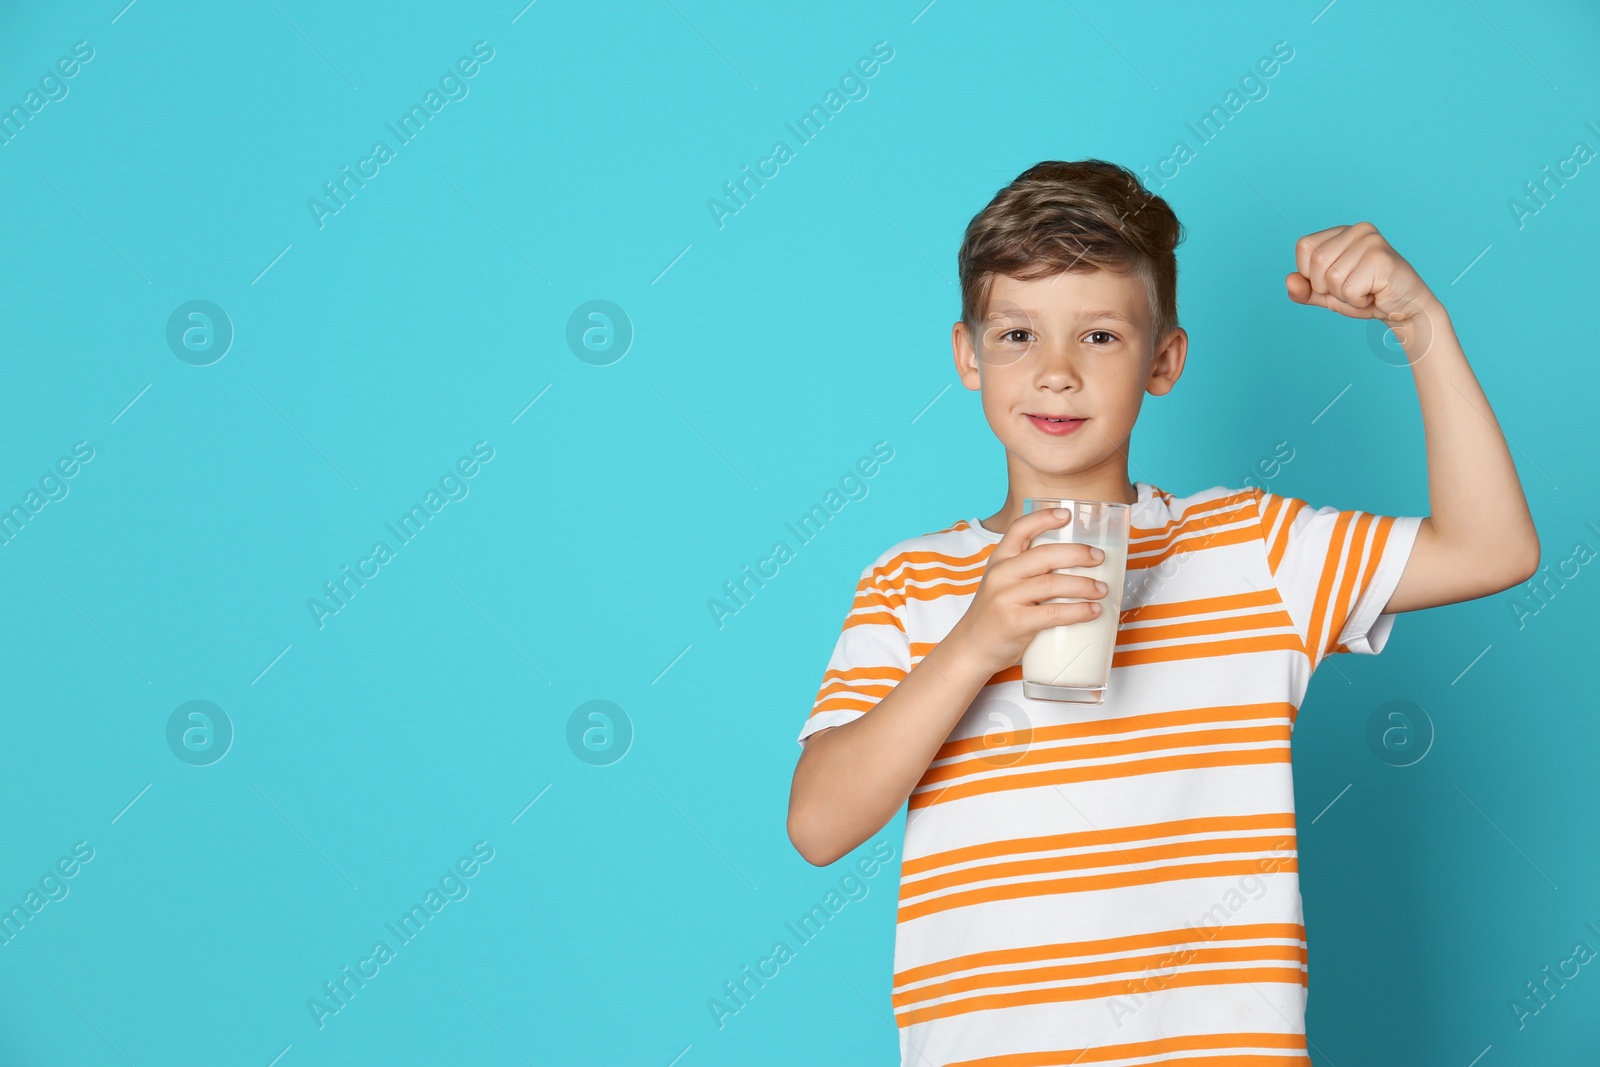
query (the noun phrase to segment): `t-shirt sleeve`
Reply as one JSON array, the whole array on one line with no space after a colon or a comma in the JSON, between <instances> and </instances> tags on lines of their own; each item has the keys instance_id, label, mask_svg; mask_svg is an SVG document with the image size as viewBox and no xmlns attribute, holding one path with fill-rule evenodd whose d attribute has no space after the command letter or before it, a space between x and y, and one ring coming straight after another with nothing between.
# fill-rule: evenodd
<instances>
[{"instance_id":1,"label":"t-shirt sleeve","mask_svg":"<svg viewBox=\"0 0 1600 1067\"><path fill-rule=\"evenodd\" d=\"M797 739L803 746L808 737L823 729L841 725L863 716L906 677L911 668L909 641L904 618L904 593L899 581L893 577L893 560L879 560L861 572L852 602L827 665L811 711Z\"/></svg>"},{"instance_id":2,"label":"t-shirt sleeve","mask_svg":"<svg viewBox=\"0 0 1600 1067\"><path fill-rule=\"evenodd\" d=\"M1400 581L1422 520L1415 516L1389 516L1326 506L1314 509L1306 501L1257 489L1262 535L1272 578L1307 652L1313 670L1330 653L1378 654L1386 644L1395 616L1381 613Z\"/></svg>"}]
</instances>

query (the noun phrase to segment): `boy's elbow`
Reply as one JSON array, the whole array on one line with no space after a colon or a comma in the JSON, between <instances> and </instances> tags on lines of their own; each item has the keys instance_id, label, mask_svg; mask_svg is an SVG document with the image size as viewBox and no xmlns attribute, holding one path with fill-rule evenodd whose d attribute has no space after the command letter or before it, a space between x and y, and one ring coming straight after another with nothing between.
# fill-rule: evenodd
<instances>
[{"instance_id":1,"label":"boy's elbow","mask_svg":"<svg viewBox=\"0 0 1600 1067\"><path fill-rule=\"evenodd\" d=\"M1499 573L1504 576L1496 581L1493 588L1483 595L1489 595L1510 589L1530 581L1535 578L1541 568L1541 548L1535 541L1531 546L1527 547L1516 566L1507 568L1503 567Z\"/></svg>"},{"instance_id":2,"label":"boy's elbow","mask_svg":"<svg viewBox=\"0 0 1600 1067\"><path fill-rule=\"evenodd\" d=\"M1476 576L1476 591L1446 602L1455 602L1493 595L1523 584L1535 578L1541 568L1541 547L1535 539L1517 549L1509 549L1502 545L1475 557L1475 561L1457 568L1453 574L1463 578L1468 574Z\"/></svg>"},{"instance_id":3,"label":"boy's elbow","mask_svg":"<svg viewBox=\"0 0 1600 1067\"><path fill-rule=\"evenodd\" d=\"M1520 584L1533 578L1537 573L1540 567L1541 555L1541 545L1534 539L1529 550L1527 561L1514 584Z\"/></svg>"},{"instance_id":4,"label":"boy's elbow","mask_svg":"<svg viewBox=\"0 0 1600 1067\"><path fill-rule=\"evenodd\" d=\"M796 851L810 864L816 867L825 867L835 861L824 854L795 843Z\"/></svg>"},{"instance_id":5,"label":"boy's elbow","mask_svg":"<svg viewBox=\"0 0 1600 1067\"><path fill-rule=\"evenodd\" d=\"M792 810L787 821L787 831L790 842L796 850L806 861L814 866L823 867L835 862L841 855L818 841L814 833Z\"/></svg>"},{"instance_id":6,"label":"boy's elbow","mask_svg":"<svg viewBox=\"0 0 1600 1067\"><path fill-rule=\"evenodd\" d=\"M816 782L818 752L827 749L832 738L838 736L838 728L825 728L812 735L807 741L795 771L790 793L786 823L787 836L795 849L812 866L823 867L836 861L848 852L852 846L842 848L826 805L818 803L825 791Z\"/></svg>"}]
</instances>

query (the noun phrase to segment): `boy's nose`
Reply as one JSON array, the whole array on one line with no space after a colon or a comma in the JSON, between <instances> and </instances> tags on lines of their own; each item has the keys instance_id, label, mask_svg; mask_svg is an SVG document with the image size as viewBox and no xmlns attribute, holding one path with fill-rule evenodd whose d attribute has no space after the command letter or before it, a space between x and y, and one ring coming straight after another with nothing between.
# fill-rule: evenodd
<instances>
[{"instance_id":1,"label":"boy's nose","mask_svg":"<svg viewBox=\"0 0 1600 1067\"><path fill-rule=\"evenodd\" d=\"M1029 354L1033 362L1037 373L1041 378L1050 377L1076 379L1081 373L1081 355L1074 344L1067 342L1038 342Z\"/></svg>"}]
</instances>

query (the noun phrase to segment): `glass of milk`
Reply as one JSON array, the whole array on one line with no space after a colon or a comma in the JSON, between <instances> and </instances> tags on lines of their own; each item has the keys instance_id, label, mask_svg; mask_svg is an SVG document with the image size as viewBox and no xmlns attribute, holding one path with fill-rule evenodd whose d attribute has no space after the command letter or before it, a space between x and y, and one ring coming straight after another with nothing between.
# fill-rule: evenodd
<instances>
[{"instance_id":1,"label":"glass of milk","mask_svg":"<svg viewBox=\"0 0 1600 1067\"><path fill-rule=\"evenodd\" d=\"M1023 695L1032 698L1092 704L1103 704L1117 635L1124 586L1131 506L1125 503L1047 498L1024 498L1023 513L1058 507L1069 509L1070 518L1064 526L1038 533L1029 546L1053 542L1085 543L1101 549L1105 556L1099 564L1058 569L1057 573L1084 575L1104 582L1107 588L1100 614L1086 620L1045 629L1034 635L1022 658ZM1048 602L1082 602L1082 597L1058 597Z\"/></svg>"}]
</instances>

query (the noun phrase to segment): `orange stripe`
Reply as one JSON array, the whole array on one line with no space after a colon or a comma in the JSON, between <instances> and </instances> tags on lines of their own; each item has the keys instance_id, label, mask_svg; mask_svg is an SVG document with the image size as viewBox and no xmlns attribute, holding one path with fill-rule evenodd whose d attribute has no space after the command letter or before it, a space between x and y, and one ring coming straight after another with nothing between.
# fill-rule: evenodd
<instances>
[{"instance_id":1,"label":"orange stripe","mask_svg":"<svg viewBox=\"0 0 1600 1067\"><path fill-rule=\"evenodd\" d=\"M833 699L848 698L870 699L874 702L880 700L892 690L894 683L884 683L876 685L850 685L842 684L829 686L826 692L820 693L815 703L820 704Z\"/></svg>"},{"instance_id":2,"label":"orange stripe","mask_svg":"<svg viewBox=\"0 0 1600 1067\"><path fill-rule=\"evenodd\" d=\"M1113 669L1158 662L1170 662L1284 651L1304 654L1304 644L1298 632L1193 642L1144 648L1124 648L1114 651L1111 665ZM1020 662L995 674L986 682L986 686L1022 681Z\"/></svg>"},{"instance_id":3,"label":"orange stripe","mask_svg":"<svg viewBox=\"0 0 1600 1067\"><path fill-rule=\"evenodd\" d=\"M1265 493L1257 490L1258 500L1270 495L1270 501L1266 502L1261 511L1262 536L1269 540L1268 553L1269 570L1275 576L1289 543L1291 529L1297 514L1309 504L1297 498Z\"/></svg>"},{"instance_id":4,"label":"orange stripe","mask_svg":"<svg viewBox=\"0 0 1600 1067\"><path fill-rule=\"evenodd\" d=\"M902 1028L936 1019L974 1012L1026 1005L1117 996L1133 996L1140 992L1136 980L1122 979L1088 985L1026 990L975 997L966 1000L902 1012L896 1015L896 1024ZM1222 985L1258 982L1278 982L1305 985L1304 972L1299 966L1197 971L1173 975L1165 988Z\"/></svg>"},{"instance_id":5,"label":"orange stripe","mask_svg":"<svg viewBox=\"0 0 1600 1067\"><path fill-rule=\"evenodd\" d=\"M982 989L1018 985L1057 982L1115 974L1147 964L1150 970L1165 971L1176 967L1214 963L1247 963L1273 961L1298 964L1306 963L1305 949L1300 945L1260 944L1165 951L1136 956L1060 965L976 974L892 995L892 1004L897 1011L919 1003ZM1170 984L1174 975L1157 974L1138 979L1124 979L1140 985L1139 993L1158 991Z\"/></svg>"},{"instance_id":6,"label":"orange stripe","mask_svg":"<svg viewBox=\"0 0 1600 1067\"><path fill-rule=\"evenodd\" d=\"M877 588L857 591L850 610L852 614L870 607L881 608L892 611L897 605L888 594Z\"/></svg>"},{"instance_id":7,"label":"orange stripe","mask_svg":"<svg viewBox=\"0 0 1600 1067\"><path fill-rule=\"evenodd\" d=\"M1122 871L1096 875L1015 883L970 890L899 907L896 923L904 923L938 912L1003 900L1117 888L1142 883L1154 886L1156 882L1262 873L1263 868L1258 860L1231 860L1174 865L1144 870ZM1271 870L1298 871L1297 858L1282 858L1272 862Z\"/></svg>"},{"instance_id":8,"label":"orange stripe","mask_svg":"<svg viewBox=\"0 0 1600 1067\"><path fill-rule=\"evenodd\" d=\"M1247 490L1193 504L1174 520L1161 527L1146 528L1130 527L1130 551L1142 551L1154 547L1167 548L1178 538L1188 533L1203 530L1241 520L1248 515L1248 506L1253 494Z\"/></svg>"},{"instance_id":9,"label":"orange stripe","mask_svg":"<svg viewBox=\"0 0 1600 1067\"><path fill-rule=\"evenodd\" d=\"M1128 849L1114 848L1098 851L996 863L983 867L965 868L911 882L901 882L900 898L907 899L973 882L1097 868L1106 866L1143 864L1168 859L1285 850L1282 846L1294 847L1294 841L1277 835L1250 837L1216 838L1175 842Z\"/></svg>"},{"instance_id":10,"label":"orange stripe","mask_svg":"<svg viewBox=\"0 0 1600 1067\"><path fill-rule=\"evenodd\" d=\"M1185 1067L1310 1067L1312 1061L1303 1053L1296 1055L1286 1054L1282 1055L1254 1052L1239 1054L1184 1056L1179 1062ZM973 1064L981 1064L985 1067L1036 1067L1040 1063L1065 1067L1077 1067L1101 1060L1098 1056L1078 1058L1075 1049L1060 1053L1046 1053L1044 1060L1032 1058L1034 1054L1018 1055L1006 1055L978 1060L961 1061L948 1067L968 1067ZM1072 1058L1056 1058L1068 1054L1072 1053Z\"/></svg>"},{"instance_id":11,"label":"orange stripe","mask_svg":"<svg viewBox=\"0 0 1600 1067\"><path fill-rule=\"evenodd\" d=\"M1254 496L1254 491L1247 491L1194 505L1182 515L1160 527L1129 526L1129 556L1145 555L1168 549L1181 538L1219 526L1247 520L1249 514L1245 507ZM914 559L920 562L936 557L948 561L969 562L986 557L999 542L989 542L973 555L962 557L946 556L940 557L935 553L907 553L897 557L883 568L891 569L894 562L906 559ZM967 523L965 529L973 529ZM1226 514L1231 508L1234 513ZM991 536L993 532L983 531Z\"/></svg>"},{"instance_id":12,"label":"orange stripe","mask_svg":"<svg viewBox=\"0 0 1600 1067\"><path fill-rule=\"evenodd\" d=\"M1357 601L1369 588L1381 559L1395 520L1393 516L1376 516L1372 528L1372 543L1368 552L1357 584L1356 574L1358 559L1352 550L1352 566L1347 568L1340 595L1340 606L1335 621L1336 625L1328 635L1328 640L1334 644L1325 648L1318 660L1333 652L1349 652L1347 646L1337 642L1338 635L1353 612ZM1357 541L1358 545L1363 538L1358 534Z\"/></svg>"},{"instance_id":13,"label":"orange stripe","mask_svg":"<svg viewBox=\"0 0 1600 1067\"><path fill-rule=\"evenodd\" d=\"M833 680L825 681L823 687L819 692L819 697L833 692L850 690L865 691L871 688L874 683L892 685L904 678L907 672L901 668L886 665L879 667L862 667L852 668L849 678L836 674L832 676Z\"/></svg>"},{"instance_id":14,"label":"orange stripe","mask_svg":"<svg viewBox=\"0 0 1600 1067\"><path fill-rule=\"evenodd\" d=\"M1314 666L1319 656L1316 652L1325 646L1324 631L1328 625L1334 584L1339 568L1351 549L1346 543L1349 538L1351 521L1356 514L1342 511L1337 517L1323 564L1312 609L1309 628L1305 636L1306 655ZM1366 523L1364 517L1357 525L1357 534L1364 532Z\"/></svg>"},{"instance_id":15,"label":"orange stripe","mask_svg":"<svg viewBox=\"0 0 1600 1067\"><path fill-rule=\"evenodd\" d=\"M1070 1049L1001 1055L950 1063L945 1067L1056 1067L1203 1049L1230 1048L1297 1049L1303 1054L1297 1057L1229 1056L1185 1057L1180 1062L1187 1067L1275 1067L1280 1064L1290 1067L1305 1067L1310 1061L1304 1054L1306 1039L1304 1034L1268 1033L1219 1033L1187 1035L1085 1049Z\"/></svg>"},{"instance_id":16,"label":"orange stripe","mask_svg":"<svg viewBox=\"0 0 1600 1067\"><path fill-rule=\"evenodd\" d=\"M1282 722L1268 726L1245 727L1241 726L1160 734L1067 746L1040 745L1030 734L1028 748L1021 752L995 752L930 768L918 783L919 787L958 778L1003 766L1008 770L1138 753L1166 751L1197 746L1272 741L1289 742L1291 734L1288 722Z\"/></svg>"},{"instance_id":17,"label":"orange stripe","mask_svg":"<svg viewBox=\"0 0 1600 1067\"><path fill-rule=\"evenodd\" d=\"M915 551L898 553L878 567L875 571L886 581L900 581L903 576L895 573L921 567L946 567L955 569L968 568L984 562L994 548L994 544L985 544L970 554L957 555L935 551Z\"/></svg>"},{"instance_id":18,"label":"orange stripe","mask_svg":"<svg viewBox=\"0 0 1600 1067\"><path fill-rule=\"evenodd\" d=\"M1281 626L1290 633L1272 635L1242 636L1233 639L1152 649L1129 650L1126 646L1187 635L1182 628L1126 627L1127 622L1153 618L1179 616L1190 613L1186 605L1159 605L1130 609L1119 618L1119 631L1112 666L1128 666L1136 663L1201 658L1217 655L1247 654L1266 651L1304 651L1300 637L1281 600L1271 590L1263 594L1246 594L1249 600L1274 609L1270 612L1238 618L1263 626ZM909 649L913 663L930 653L939 642L910 642ZM1021 679L1019 664L991 677L986 685ZM1182 625L1194 627L1193 634L1226 631L1210 619ZM1236 620L1222 620L1223 625Z\"/></svg>"},{"instance_id":19,"label":"orange stripe","mask_svg":"<svg viewBox=\"0 0 1600 1067\"><path fill-rule=\"evenodd\" d=\"M854 699L846 697L831 697L815 706L807 718L826 712L844 710L866 712L871 711L878 701L863 699Z\"/></svg>"},{"instance_id":20,"label":"orange stripe","mask_svg":"<svg viewBox=\"0 0 1600 1067\"><path fill-rule=\"evenodd\" d=\"M955 557L937 562L918 565L906 565L899 575L895 577L902 582L909 578L925 581L937 578L948 578L959 581L981 573L983 563L989 555L989 551L982 551L970 557Z\"/></svg>"},{"instance_id":21,"label":"orange stripe","mask_svg":"<svg viewBox=\"0 0 1600 1067\"><path fill-rule=\"evenodd\" d=\"M904 633L904 628L896 615L891 611L878 611L869 613L848 615L843 624L842 630L847 630L853 627L873 624L891 626Z\"/></svg>"},{"instance_id":22,"label":"orange stripe","mask_svg":"<svg viewBox=\"0 0 1600 1067\"><path fill-rule=\"evenodd\" d=\"M1254 540L1258 535L1251 529L1215 533L1198 538L1199 546L1183 540L1195 534L1204 534L1216 527L1244 521L1249 517L1243 506L1255 496L1252 490L1198 504L1176 522L1153 528L1130 527L1128 568L1133 569L1154 566L1177 553ZM910 563L970 565L987 560L997 543L987 544L973 555L958 557L929 552L901 553L886 563L879 570L891 573L898 565L907 564L907 576L911 575ZM971 576L974 587L982 576L978 573Z\"/></svg>"},{"instance_id":23,"label":"orange stripe","mask_svg":"<svg viewBox=\"0 0 1600 1067\"><path fill-rule=\"evenodd\" d=\"M864 606L901 607L907 599L930 603L946 596L968 596L975 593L985 572L975 564L986 563L995 546L990 543L977 553L962 557L927 551L900 553L874 571L871 582L864 578L858 585L858 599L852 611ZM1194 517L1158 530L1131 529L1128 570L1147 569L1184 553L1252 541L1259 536L1253 529L1214 532L1196 540L1181 540L1188 535L1206 531L1215 525L1239 521L1239 515L1223 511L1234 508L1252 494L1238 494L1209 503ZM1272 606L1272 598L1257 593L1207 599L1218 601L1217 606L1190 610L1228 610L1244 606ZM1172 612L1175 606L1164 606L1129 610L1118 623L1134 618L1157 618ZM874 615L852 615L845 626L881 621L904 629L898 620ZM933 585L909 585L911 581L926 582L942 578L951 580ZM1222 631L1199 630L1195 633Z\"/></svg>"},{"instance_id":24,"label":"orange stripe","mask_svg":"<svg viewBox=\"0 0 1600 1067\"><path fill-rule=\"evenodd\" d=\"M1218 531L1193 540L1177 543L1157 554L1135 556L1129 555L1126 568L1131 571L1146 569L1157 566L1173 558L1210 549L1227 547L1238 544L1251 543L1257 540L1256 532L1250 528L1242 528L1234 530Z\"/></svg>"},{"instance_id":25,"label":"orange stripe","mask_svg":"<svg viewBox=\"0 0 1600 1067\"><path fill-rule=\"evenodd\" d=\"M1185 1067L1311 1067L1312 1061L1304 1054L1276 1054L1261 1052L1247 1052L1231 1054L1182 1057L1181 1062Z\"/></svg>"},{"instance_id":26,"label":"orange stripe","mask_svg":"<svg viewBox=\"0 0 1600 1067\"><path fill-rule=\"evenodd\" d=\"M1212 529L1213 524L1182 523L1169 526L1167 536L1149 539L1142 544L1129 540L1128 570L1147 569L1171 559L1205 550L1255 540L1254 531L1247 527L1233 530ZM1237 517L1229 517L1228 524L1239 521Z\"/></svg>"},{"instance_id":27,"label":"orange stripe","mask_svg":"<svg viewBox=\"0 0 1600 1067\"><path fill-rule=\"evenodd\" d=\"M1275 721L1286 717L1292 706L1285 701L1252 704L1207 706L1168 712L1155 712L1047 726L1034 727L1029 735L1033 744L1108 734L1204 724L1211 725L1252 720ZM984 736L977 735L946 742L938 749L931 763L985 751L989 747Z\"/></svg>"},{"instance_id":28,"label":"orange stripe","mask_svg":"<svg viewBox=\"0 0 1600 1067\"><path fill-rule=\"evenodd\" d=\"M870 712L884 696L853 696L847 693L838 693L833 696L822 697L811 710L811 715L806 715L806 718L826 712Z\"/></svg>"},{"instance_id":29,"label":"orange stripe","mask_svg":"<svg viewBox=\"0 0 1600 1067\"><path fill-rule=\"evenodd\" d=\"M1170 641L1221 634L1244 634L1250 631L1278 628L1293 630L1293 623L1285 610L1278 608L1269 611L1207 619L1198 619L1177 623L1139 627L1124 627L1117 633L1117 646L1158 641Z\"/></svg>"},{"instance_id":30,"label":"orange stripe","mask_svg":"<svg viewBox=\"0 0 1600 1067\"><path fill-rule=\"evenodd\" d=\"M1197 1056L1184 1056L1178 1061L1185 1067L1309 1067L1313 1063L1305 1054L1285 1055L1253 1053ZM1041 1063L1058 1067L1077 1067L1102 1060L1099 1056L1080 1057L1075 1049L1058 1053L1038 1054L1049 1058L1037 1059L1034 1054L1005 1055L977 1060L962 1061L948 1067L969 1067L974 1064L980 1064L984 1067L1038 1067Z\"/></svg>"},{"instance_id":31,"label":"orange stripe","mask_svg":"<svg viewBox=\"0 0 1600 1067\"><path fill-rule=\"evenodd\" d=\"M896 988L957 971L1117 952L1131 952L1142 949L1191 943L1197 930L1186 928L1151 932L1085 941L1021 946L1016 948L973 953L897 972L893 977ZM1212 932L1205 935L1207 941L1232 941L1262 939L1297 939L1304 942L1304 926L1297 923L1261 923L1209 928Z\"/></svg>"},{"instance_id":32,"label":"orange stripe","mask_svg":"<svg viewBox=\"0 0 1600 1067\"><path fill-rule=\"evenodd\" d=\"M1166 837L1213 832L1240 832L1265 828L1284 829L1292 835L1295 828L1294 812L1226 816L1212 816L1109 828L986 842L903 860L901 867L902 878L918 875L941 867L1032 852L1071 848L1083 845L1124 843ZM1097 952L1107 949L1084 950Z\"/></svg>"},{"instance_id":33,"label":"orange stripe","mask_svg":"<svg viewBox=\"0 0 1600 1067\"><path fill-rule=\"evenodd\" d=\"M1363 565L1370 567L1375 556L1368 556L1364 561L1362 555L1365 550L1369 531L1373 524L1369 521L1374 516L1362 515L1357 523L1351 543L1343 553L1345 565L1339 588L1330 605L1329 624L1330 633L1317 647L1318 661L1324 656L1329 645L1337 642L1337 637L1349 615L1359 591L1356 585Z\"/></svg>"},{"instance_id":34,"label":"orange stripe","mask_svg":"<svg viewBox=\"0 0 1600 1067\"><path fill-rule=\"evenodd\" d=\"M1117 651L1113 653L1112 668L1125 667L1155 662L1169 662L1182 660L1219 657L1286 650L1300 652L1303 646L1297 633L1237 638ZM1020 665L1016 676L1020 679Z\"/></svg>"},{"instance_id":35,"label":"orange stripe","mask_svg":"<svg viewBox=\"0 0 1600 1067\"><path fill-rule=\"evenodd\" d=\"M1290 762L1290 749L1284 746L1276 748L1194 753L1101 765L1064 768L1020 774L1010 774L949 785L936 792L913 792L908 801L908 808L913 810L944 802L1000 791L1095 780L1104 780L1186 769Z\"/></svg>"},{"instance_id":36,"label":"orange stripe","mask_svg":"<svg viewBox=\"0 0 1600 1067\"><path fill-rule=\"evenodd\" d=\"M903 606L903 598L894 584L886 580L877 570L859 580L855 590L851 611L856 611L865 606L880 604L892 610Z\"/></svg>"},{"instance_id":37,"label":"orange stripe","mask_svg":"<svg viewBox=\"0 0 1600 1067\"><path fill-rule=\"evenodd\" d=\"M965 597L974 594L981 583L983 572L979 571L972 574L969 580L963 576L929 575L923 582L936 584L914 584L908 581L904 587L904 596L926 602L936 601L946 597Z\"/></svg>"},{"instance_id":38,"label":"orange stripe","mask_svg":"<svg viewBox=\"0 0 1600 1067\"><path fill-rule=\"evenodd\" d=\"M831 680L859 680L870 681L886 678L903 678L908 671L898 667L889 665L859 666L847 668L830 668L825 671L823 681L825 685Z\"/></svg>"},{"instance_id":39,"label":"orange stripe","mask_svg":"<svg viewBox=\"0 0 1600 1067\"><path fill-rule=\"evenodd\" d=\"M1381 561L1390 536L1395 526L1396 516L1380 516L1377 520L1370 554L1362 575L1360 587L1351 603L1351 608L1354 609L1354 601L1369 588Z\"/></svg>"},{"instance_id":40,"label":"orange stripe","mask_svg":"<svg viewBox=\"0 0 1600 1067\"><path fill-rule=\"evenodd\" d=\"M851 710L868 711L894 688L908 673L905 669L894 666L885 665L874 667L832 668L825 671L823 681L808 718L825 711L838 710Z\"/></svg>"},{"instance_id":41,"label":"orange stripe","mask_svg":"<svg viewBox=\"0 0 1600 1067\"><path fill-rule=\"evenodd\" d=\"M899 553L877 568L887 574L902 566L936 564L948 564L958 566L980 560L992 550L993 545L985 544L975 552L965 555L957 555L929 550L918 550Z\"/></svg>"},{"instance_id":42,"label":"orange stripe","mask_svg":"<svg viewBox=\"0 0 1600 1067\"><path fill-rule=\"evenodd\" d=\"M1119 617L1120 623L1137 622L1168 618L1177 618L1192 614L1211 613L1257 607L1278 607L1282 602L1269 589L1244 593L1232 594L1141 606L1122 611Z\"/></svg>"},{"instance_id":43,"label":"orange stripe","mask_svg":"<svg viewBox=\"0 0 1600 1067\"><path fill-rule=\"evenodd\" d=\"M1161 536L1136 543L1130 536L1129 553L1129 568L1147 568L1175 555L1257 540L1259 534L1248 521L1251 517L1248 511L1240 509L1234 513L1209 517L1195 521L1185 521L1169 526ZM1238 529L1223 529L1235 523L1246 523ZM1231 498L1234 504L1239 498Z\"/></svg>"},{"instance_id":44,"label":"orange stripe","mask_svg":"<svg viewBox=\"0 0 1600 1067\"><path fill-rule=\"evenodd\" d=\"M982 574L975 574L970 582L944 583L932 586L907 586L904 592L905 598L928 602L935 601L947 596L966 596L975 593L981 582Z\"/></svg>"}]
</instances>

